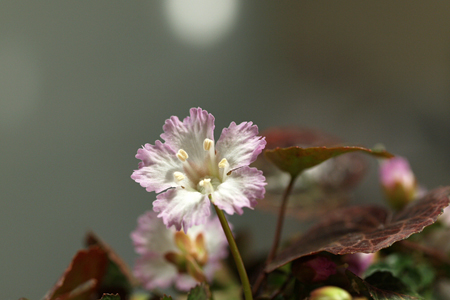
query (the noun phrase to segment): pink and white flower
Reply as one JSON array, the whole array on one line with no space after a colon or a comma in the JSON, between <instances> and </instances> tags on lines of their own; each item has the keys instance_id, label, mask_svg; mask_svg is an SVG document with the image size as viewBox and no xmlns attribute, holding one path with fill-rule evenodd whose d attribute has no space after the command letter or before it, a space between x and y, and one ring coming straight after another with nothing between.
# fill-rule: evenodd
<instances>
[{"instance_id":1,"label":"pink and white flower","mask_svg":"<svg viewBox=\"0 0 450 300\"><path fill-rule=\"evenodd\" d=\"M249 164L253 162L265 147L267 141L262 137L258 136L258 127L250 122L244 122L238 125L232 122L228 128L224 128L221 135L215 145L214 138L214 117L206 111L199 108L192 108L189 115L181 122L175 115L166 120L161 137L165 142L157 140L154 145L146 144L137 152L136 158L140 159L139 169L134 171L131 177L149 192L154 191L159 194L153 204L154 209L167 227L174 225L177 230L186 230L194 225L205 224L210 214L210 200L219 208L230 214L242 214L244 207L253 208L256 204L256 200L264 197L266 183L261 171L255 168L250 168Z\"/></svg>"},{"instance_id":2,"label":"pink and white flower","mask_svg":"<svg viewBox=\"0 0 450 300\"><path fill-rule=\"evenodd\" d=\"M206 224L192 227L186 235L183 231L178 231L173 227L167 228L152 210L139 217L138 226L131 234L136 252L141 255L136 262L134 269L134 274L141 282L146 289L150 290L156 288L167 288L174 283L179 290L186 291L192 288L201 281L211 281L216 270L220 268L220 261L228 256L227 247L227 241L222 229L218 218L208 219Z\"/></svg>"}]
</instances>

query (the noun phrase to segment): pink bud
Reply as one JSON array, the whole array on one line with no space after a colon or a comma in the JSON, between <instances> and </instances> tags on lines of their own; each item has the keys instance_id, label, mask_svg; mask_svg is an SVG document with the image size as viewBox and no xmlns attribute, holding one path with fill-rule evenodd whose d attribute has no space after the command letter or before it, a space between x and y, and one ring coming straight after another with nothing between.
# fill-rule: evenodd
<instances>
[{"instance_id":1,"label":"pink bud","mask_svg":"<svg viewBox=\"0 0 450 300\"><path fill-rule=\"evenodd\" d=\"M380 180L384 191L387 197L389 202L394 209L400 209L410 202L415 199L417 190L417 182L408 162L405 158L399 157L395 157L391 159L383 161L380 166Z\"/></svg>"},{"instance_id":2,"label":"pink bud","mask_svg":"<svg viewBox=\"0 0 450 300\"><path fill-rule=\"evenodd\" d=\"M344 254L343 259L348 265L348 270L359 276L361 276L370 265L375 261L376 257L376 253L353 253L355 254L351 254L345 255Z\"/></svg>"}]
</instances>

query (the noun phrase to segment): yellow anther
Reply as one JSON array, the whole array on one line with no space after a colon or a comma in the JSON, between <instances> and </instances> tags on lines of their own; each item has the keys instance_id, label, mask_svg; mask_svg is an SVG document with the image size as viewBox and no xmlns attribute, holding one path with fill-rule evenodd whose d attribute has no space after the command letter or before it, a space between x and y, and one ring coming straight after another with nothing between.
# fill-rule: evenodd
<instances>
[{"instance_id":1,"label":"yellow anther","mask_svg":"<svg viewBox=\"0 0 450 300\"><path fill-rule=\"evenodd\" d=\"M184 174L180 172L174 172L173 175L174 179L179 182L180 181L184 180L185 178Z\"/></svg>"},{"instance_id":2,"label":"yellow anther","mask_svg":"<svg viewBox=\"0 0 450 300\"><path fill-rule=\"evenodd\" d=\"M219 169L222 169L221 174L221 180L224 181L227 177L227 175L230 169L230 165L226 158L223 158L219 163L218 165Z\"/></svg>"},{"instance_id":3,"label":"yellow anther","mask_svg":"<svg viewBox=\"0 0 450 300\"><path fill-rule=\"evenodd\" d=\"M203 143L203 147L205 151L209 151L213 146L214 145L214 141L210 139L206 138Z\"/></svg>"},{"instance_id":4,"label":"yellow anther","mask_svg":"<svg viewBox=\"0 0 450 300\"><path fill-rule=\"evenodd\" d=\"M183 162L185 162L188 158L189 157L187 153L182 149L178 150L178 151L176 155L178 158L179 159Z\"/></svg>"},{"instance_id":5,"label":"yellow anther","mask_svg":"<svg viewBox=\"0 0 450 300\"><path fill-rule=\"evenodd\" d=\"M226 158L224 158L219 162L218 166L219 168L224 169L229 167L229 164Z\"/></svg>"}]
</instances>

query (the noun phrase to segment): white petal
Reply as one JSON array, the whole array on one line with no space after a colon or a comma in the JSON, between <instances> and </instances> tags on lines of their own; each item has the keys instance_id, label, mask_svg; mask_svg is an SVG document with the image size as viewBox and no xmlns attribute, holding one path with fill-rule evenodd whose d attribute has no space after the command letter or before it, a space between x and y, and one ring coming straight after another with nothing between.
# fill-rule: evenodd
<instances>
[{"instance_id":1,"label":"white petal","mask_svg":"<svg viewBox=\"0 0 450 300\"><path fill-rule=\"evenodd\" d=\"M253 122L244 122L238 125L236 123L232 122L228 128L224 128L216 146L216 150L219 156L219 160L226 158L230 165L230 169L235 169L243 166L247 166L254 161L264 148L266 144L265 138L258 136L258 129L256 125L252 126Z\"/></svg>"},{"instance_id":2,"label":"white petal","mask_svg":"<svg viewBox=\"0 0 450 300\"><path fill-rule=\"evenodd\" d=\"M208 263L211 261L216 261L225 258L228 254L228 243L226 237L224 233L218 217L214 215L214 217L208 219L207 223L200 225L191 227L187 233L187 234L193 242L200 233L203 234L205 242L206 249L208 253ZM230 227L232 227L230 223Z\"/></svg>"},{"instance_id":3,"label":"white petal","mask_svg":"<svg viewBox=\"0 0 450 300\"><path fill-rule=\"evenodd\" d=\"M160 141L156 141L155 145L147 144L142 148L138 150L136 158L141 159L140 168L134 171L131 177L133 179L148 191L150 192L154 191L158 193L171 187L177 186L173 176L174 172L182 172L183 170L182 164L176 156L176 154L170 146L164 144Z\"/></svg>"},{"instance_id":4,"label":"white petal","mask_svg":"<svg viewBox=\"0 0 450 300\"><path fill-rule=\"evenodd\" d=\"M166 288L170 286L174 281L177 278L178 272L175 266L166 261L164 257L158 254L154 253L147 253L139 258L136 262L133 272L135 276L142 284L146 289L151 290L155 288Z\"/></svg>"},{"instance_id":5,"label":"white petal","mask_svg":"<svg viewBox=\"0 0 450 300\"><path fill-rule=\"evenodd\" d=\"M170 146L177 151L181 149L185 150L189 156L189 160L193 162L197 165L203 164L208 153L203 148L203 143L206 138L214 140L213 132L214 128L214 117L206 111L199 108L192 108L190 111L190 116L185 118L182 123L176 116L172 116L170 119L166 120L164 127L163 125L164 132L160 137Z\"/></svg>"},{"instance_id":6,"label":"white petal","mask_svg":"<svg viewBox=\"0 0 450 300\"><path fill-rule=\"evenodd\" d=\"M155 252L162 255L170 251L177 251L174 241L175 228L167 228L161 219L157 217L157 212L149 211L138 218L138 227L130 234L137 253L142 254L149 252Z\"/></svg>"},{"instance_id":7,"label":"white petal","mask_svg":"<svg viewBox=\"0 0 450 300\"><path fill-rule=\"evenodd\" d=\"M200 283L198 282L188 274L184 273L180 274L178 274L176 279L175 282L176 287L181 291L185 291L186 292L195 287L195 286Z\"/></svg>"},{"instance_id":8,"label":"white petal","mask_svg":"<svg viewBox=\"0 0 450 300\"><path fill-rule=\"evenodd\" d=\"M157 196L157 200L153 202L153 207L154 211L159 212L158 217L162 218L164 223L168 227L175 226L176 230L180 230L182 229L186 232L192 226L206 223L210 214L210 202L207 195L202 194L196 191L191 191L178 187L177 188L171 189Z\"/></svg>"},{"instance_id":9,"label":"white petal","mask_svg":"<svg viewBox=\"0 0 450 300\"><path fill-rule=\"evenodd\" d=\"M214 217L208 221L208 222L205 226L205 240L206 248L208 252L208 265L222 259L226 258L228 254L228 243L219 220L218 217ZM232 227L232 226L229 222L229 226Z\"/></svg>"},{"instance_id":10,"label":"white petal","mask_svg":"<svg viewBox=\"0 0 450 300\"><path fill-rule=\"evenodd\" d=\"M242 208L245 207L253 208L256 204L256 200L264 197L265 190L264 186L266 185L264 176L262 175L262 171L255 168L245 167L232 171L232 172L223 183L221 183L213 194L212 199L217 206L229 214L234 214L235 212L242 215L243 211Z\"/></svg>"}]
</instances>

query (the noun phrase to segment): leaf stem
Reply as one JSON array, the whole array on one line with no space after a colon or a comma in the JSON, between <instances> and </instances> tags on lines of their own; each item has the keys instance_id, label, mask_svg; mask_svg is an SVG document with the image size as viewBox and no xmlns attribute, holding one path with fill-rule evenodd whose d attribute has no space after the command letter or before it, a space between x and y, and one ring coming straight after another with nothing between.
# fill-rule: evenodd
<instances>
[{"instance_id":1,"label":"leaf stem","mask_svg":"<svg viewBox=\"0 0 450 300\"><path fill-rule=\"evenodd\" d=\"M252 290L250 284L245 267L242 260L240 253L238 249L232 233L227 220L222 210L215 205L214 207L223 229L228 241L230 250L235 261L236 266L240 277L244 293L245 299L248 300L253 300Z\"/></svg>"},{"instance_id":2,"label":"leaf stem","mask_svg":"<svg viewBox=\"0 0 450 300\"><path fill-rule=\"evenodd\" d=\"M292 191L296 176L291 176L290 182L284 192L282 198L282 203L279 212L277 222L274 239L268 256L264 265L264 269L272 261L276 254L281 237L282 230L284 222L284 218L289 196ZM261 284L267 275L263 268L256 280L252 291L255 295Z\"/></svg>"}]
</instances>

